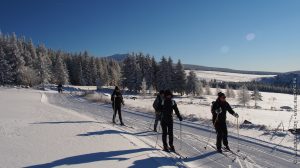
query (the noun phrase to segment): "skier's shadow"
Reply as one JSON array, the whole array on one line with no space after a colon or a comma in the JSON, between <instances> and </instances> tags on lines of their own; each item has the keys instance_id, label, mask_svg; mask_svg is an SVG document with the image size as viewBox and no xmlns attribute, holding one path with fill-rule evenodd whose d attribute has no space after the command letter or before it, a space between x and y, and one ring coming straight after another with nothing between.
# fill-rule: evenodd
<instances>
[{"instance_id":1,"label":"skier's shadow","mask_svg":"<svg viewBox=\"0 0 300 168\"><path fill-rule=\"evenodd\" d=\"M141 148L139 149L135 149L118 151L102 152L93 153L80 155L76 156L67 157L62 159L56 160L52 162L48 163L35 165L24 167L25 168L49 168L61 166L69 166L81 164L96 162L105 161L111 160L122 161L130 159L130 157L123 156L121 155L125 155L130 154L143 152L155 150L157 149L147 148ZM144 164L144 162L140 161L141 164L140 165Z\"/></svg>"},{"instance_id":2,"label":"skier's shadow","mask_svg":"<svg viewBox=\"0 0 300 168\"><path fill-rule=\"evenodd\" d=\"M212 151L210 152L204 153L200 155L198 155L194 157L192 157L185 159L186 162L190 162L198 160L204 159L213 155L214 155L218 153L217 151Z\"/></svg>"},{"instance_id":3,"label":"skier's shadow","mask_svg":"<svg viewBox=\"0 0 300 168\"><path fill-rule=\"evenodd\" d=\"M124 134L138 136L151 136L156 135L158 134L151 132L153 131L146 131L135 133L131 133L123 131L115 130L105 130L101 131L89 132L85 133L76 135L79 136L91 136L104 135L119 134Z\"/></svg>"}]
</instances>

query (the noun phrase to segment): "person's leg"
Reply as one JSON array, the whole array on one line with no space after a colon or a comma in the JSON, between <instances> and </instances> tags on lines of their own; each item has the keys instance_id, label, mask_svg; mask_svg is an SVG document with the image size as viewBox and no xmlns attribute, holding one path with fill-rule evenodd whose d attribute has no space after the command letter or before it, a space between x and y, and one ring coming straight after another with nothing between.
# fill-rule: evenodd
<instances>
[{"instance_id":1,"label":"person's leg","mask_svg":"<svg viewBox=\"0 0 300 168\"><path fill-rule=\"evenodd\" d=\"M168 148L167 139L167 124L163 121L161 121L162 135L162 139L164 148Z\"/></svg>"},{"instance_id":2,"label":"person's leg","mask_svg":"<svg viewBox=\"0 0 300 168\"><path fill-rule=\"evenodd\" d=\"M169 146L172 148L174 148L173 143L173 137L174 139L173 134L173 122L174 121L168 123L168 130L169 142Z\"/></svg>"},{"instance_id":3,"label":"person's leg","mask_svg":"<svg viewBox=\"0 0 300 168\"><path fill-rule=\"evenodd\" d=\"M222 130L219 124L216 124L215 127L217 135L216 144L217 149L220 150L221 150L222 145L221 142L222 144L222 139L223 135L222 134Z\"/></svg>"},{"instance_id":4,"label":"person's leg","mask_svg":"<svg viewBox=\"0 0 300 168\"><path fill-rule=\"evenodd\" d=\"M224 146L227 147L228 147L228 132L226 123L222 125L222 132L223 138L222 136Z\"/></svg>"},{"instance_id":5,"label":"person's leg","mask_svg":"<svg viewBox=\"0 0 300 168\"><path fill-rule=\"evenodd\" d=\"M121 106L118 107L118 112L120 123L123 125L124 124L122 118L121 110Z\"/></svg>"},{"instance_id":6,"label":"person's leg","mask_svg":"<svg viewBox=\"0 0 300 168\"><path fill-rule=\"evenodd\" d=\"M117 111L113 103L112 107L113 105L113 112L114 110L113 117L113 123L115 123L115 119Z\"/></svg>"}]
</instances>

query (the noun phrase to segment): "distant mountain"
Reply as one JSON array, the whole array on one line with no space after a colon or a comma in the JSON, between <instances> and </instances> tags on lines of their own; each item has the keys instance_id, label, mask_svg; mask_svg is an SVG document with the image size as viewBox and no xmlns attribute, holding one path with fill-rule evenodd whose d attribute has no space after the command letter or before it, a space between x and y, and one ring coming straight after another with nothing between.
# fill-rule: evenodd
<instances>
[{"instance_id":1,"label":"distant mountain","mask_svg":"<svg viewBox=\"0 0 300 168\"><path fill-rule=\"evenodd\" d=\"M113 54L115 55L107 56L107 58L115 60L121 62L127 57L130 55L128 54Z\"/></svg>"},{"instance_id":2,"label":"distant mountain","mask_svg":"<svg viewBox=\"0 0 300 168\"><path fill-rule=\"evenodd\" d=\"M184 64L185 69L188 70L193 70L210 71L227 72L231 73L248 74L265 75L277 75L282 73L277 72L273 72L257 71L253 71L237 70L226 68L220 68L212 67L202 66L198 65ZM129 54L113 54L115 55L107 56L107 58L114 59L114 60L122 62L125 58L129 56Z\"/></svg>"},{"instance_id":3,"label":"distant mountain","mask_svg":"<svg viewBox=\"0 0 300 168\"><path fill-rule=\"evenodd\" d=\"M282 73L277 72L273 72L257 71L251 71L241 70L237 70L226 68L222 68L210 67L197 65L185 64L184 65L185 69L188 70L195 70L208 71L212 71L225 72L232 73L247 74L264 75L277 75Z\"/></svg>"}]
</instances>

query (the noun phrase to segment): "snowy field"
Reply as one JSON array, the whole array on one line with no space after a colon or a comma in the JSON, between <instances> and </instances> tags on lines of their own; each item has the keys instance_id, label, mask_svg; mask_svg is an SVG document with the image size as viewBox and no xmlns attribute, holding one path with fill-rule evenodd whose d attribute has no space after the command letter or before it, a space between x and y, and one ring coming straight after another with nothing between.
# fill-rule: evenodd
<instances>
[{"instance_id":1,"label":"snowy field","mask_svg":"<svg viewBox=\"0 0 300 168\"><path fill-rule=\"evenodd\" d=\"M280 143L285 146L292 147L293 145L293 135L286 131L289 129L292 129L293 127L294 120L291 120L293 113L292 111L283 111L279 108L282 106L288 106L292 108L294 104L293 101L293 95L274 93L269 93L261 92L263 101L259 101L257 105L261 107L261 109L246 108L240 106L238 100L235 98L228 98L227 101L231 104L234 109L240 116L239 120L239 124L241 124L246 120L252 122L253 126L246 126L242 129L241 134L252 137L254 135L258 138L262 140L268 141L272 140L276 143ZM198 122L207 122L207 124L211 125L211 117L210 106L212 101L215 101L216 96L212 95L203 95L201 99L200 98L186 97L175 98L178 105L180 111L187 119L194 120L201 120ZM154 97L149 97L135 96L138 98L136 100L130 99L131 96L125 96L125 101L126 105L125 107L133 110L149 112L153 112L152 104L154 100ZM228 113L227 119L231 126L229 126L232 132L236 132L235 127L236 119ZM254 102L252 99L249 104L250 106L254 106ZM216 91L212 88L213 95ZM237 96L237 91L235 91ZM271 106L273 108L271 111Z\"/></svg>"},{"instance_id":2,"label":"snowy field","mask_svg":"<svg viewBox=\"0 0 300 168\"><path fill-rule=\"evenodd\" d=\"M111 168L124 167L154 167L159 167L159 160L151 159L155 156L161 156L156 151L137 139L133 135L118 133L118 129L104 121L98 120L85 116L74 111L51 105L47 101L47 97L42 93L38 91L22 89L8 89L0 88L0 105L1 109L0 118L0 167L7 168L30 167L43 167L47 168L54 167L107 167ZM89 136L91 132L97 133L96 136Z\"/></svg>"},{"instance_id":3,"label":"snowy field","mask_svg":"<svg viewBox=\"0 0 300 168\"><path fill-rule=\"evenodd\" d=\"M218 81L235 82L245 82L250 81L257 80L264 77L272 77L275 75L260 75L248 74L230 73L226 72L210 71L204 71L196 70L195 72L199 79L204 80L205 80L209 81L215 79ZM189 70L186 70L187 75L189 72Z\"/></svg>"}]
</instances>

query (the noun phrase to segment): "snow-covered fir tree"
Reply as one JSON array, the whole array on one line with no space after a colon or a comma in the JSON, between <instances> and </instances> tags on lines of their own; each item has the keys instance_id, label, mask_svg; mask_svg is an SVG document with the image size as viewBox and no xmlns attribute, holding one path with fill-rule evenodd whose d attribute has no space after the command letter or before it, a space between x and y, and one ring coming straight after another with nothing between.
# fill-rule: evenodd
<instances>
[{"instance_id":1,"label":"snow-covered fir tree","mask_svg":"<svg viewBox=\"0 0 300 168\"><path fill-rule=\"evenodd\" d=\"M174 91L180 93L182 95L184 94L186 86L186 73L185 73L183 65L182 65L180 60L178 60L178 62L175 68L174 87Z\"/></svg>"},{"instance_id":2,"label":"snow-covered fir tree","mask_svg":"<svg viewBox=\"0 0 300 168\"><path fill-rule=\"evenodd\" d=\"M244 85L239 89L238 97L239 103L243 105L245 108L246 106L249 102L251 98L247 87Z\"/></svg>"}]
</instances>

